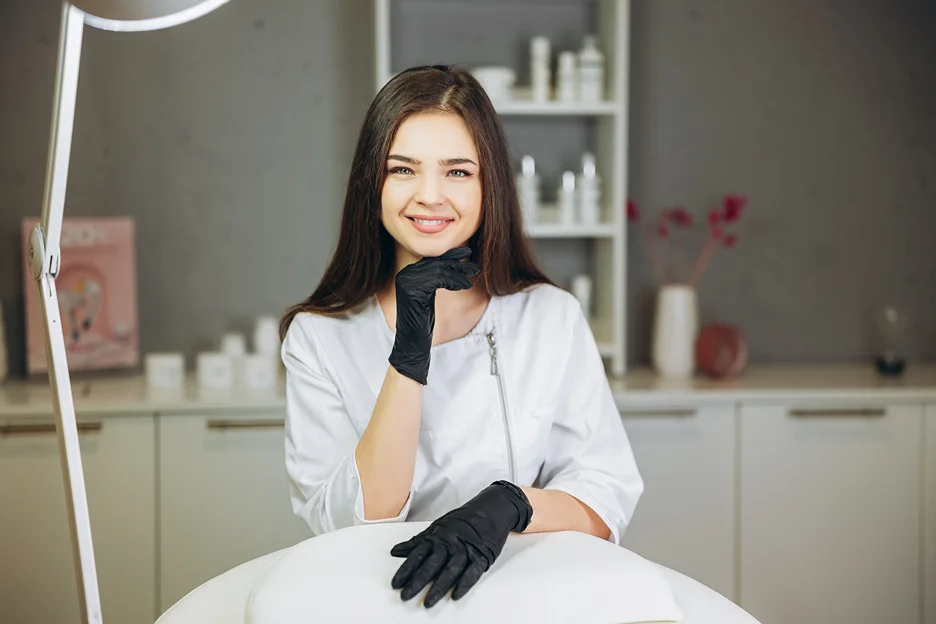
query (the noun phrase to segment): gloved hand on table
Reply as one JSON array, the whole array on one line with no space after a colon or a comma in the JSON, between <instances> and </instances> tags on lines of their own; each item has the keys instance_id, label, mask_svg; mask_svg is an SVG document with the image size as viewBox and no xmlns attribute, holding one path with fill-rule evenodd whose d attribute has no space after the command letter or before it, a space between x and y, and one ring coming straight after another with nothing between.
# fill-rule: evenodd
<instances>
[{"instance_id":1,"label":"gloved hand on table","mask_svg":"<svg viewBox=\"0 0 936 624\"><path fill-rule=\"evenodd\" d=\"M414 537L393 547L390 555L406 558L390 582L394 589L402 589L401 598L407 601L421 592L430 582L434 582L425 599L424 606L431 608L453 588L452 597L456 601L466 594L494 562L501 552L509 534L525 530L532 518L533 510L526 496L519 487L506 481L496 481L466 503L442 516Z\"/></svg>"},{"instance_id":2,"label":"gloved hand on table","mask_svg":"<svg viewBox=\"0 0 936 624\"><path fill-rule=\"evenodd\" d=\"M436 289L442 288L455 291L469 289L474 285L469 277L479 272L479 266L474 263L461 261L471 255L469 247L458 247L438 257L425 257L399 271L395 279L396 307L396 331L394 344L389 359L390 364L402 374L426 386L434 325Z\"/></svg>"}]
</instances>

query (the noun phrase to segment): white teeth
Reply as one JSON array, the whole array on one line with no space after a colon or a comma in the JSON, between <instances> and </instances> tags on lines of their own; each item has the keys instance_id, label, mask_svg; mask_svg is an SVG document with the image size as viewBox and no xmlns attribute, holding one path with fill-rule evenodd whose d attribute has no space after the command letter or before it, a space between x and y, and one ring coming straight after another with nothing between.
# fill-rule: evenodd
<instances>
[{"instance_id":1,"label":"white teeth","mask_svg":"<svg viewBox=\"0 0 936 624\"><path fill-rule=\"evenodd\" d=\"M427 220L415 218L413 220L419 224L431 226L440 225L444 224L447 221L441 220Z\"/></svg>"}]
</instances>

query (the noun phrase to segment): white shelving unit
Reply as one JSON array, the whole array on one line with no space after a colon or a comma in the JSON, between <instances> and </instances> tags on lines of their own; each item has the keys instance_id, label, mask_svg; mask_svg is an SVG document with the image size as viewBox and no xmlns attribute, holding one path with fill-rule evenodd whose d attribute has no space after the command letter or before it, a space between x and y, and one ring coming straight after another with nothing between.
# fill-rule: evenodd
<instances>
[{"instance_id":1,"label":"white shelving unit","mask_svg":"<svg viewBox=\"0 0 936 624\"><path fill-rule=\"evenodd\" d=\"M522 99L522 85L518 85L516 100L495 104L506 126L514 117L532 117L566 119L572 117L588 119L590 130L586 143L595 155L602 180L603 205L599 224L595 226L566 226L549 220L553 207L546 205L541 212L544 216L537 222L527 224L526 231L531 238L543 240L540 253L548 253L549 240L576 239L587 241L591 246L593 261L593 316L591 326L601 352L607 361L609 373L618 377L626 372L627 347L626 340L626 228L625 205L627 192L628 84L630 0L570 0L570 6L578 3L594 8L598 42L605 57L606 101L595 103L536 102ZM407 0L375 0L376 90L380 89L393 75L407 67L400 65L392 47L392 9L394 3ZM516 32L516 44L521 47L530 34ZM525 10L537 11L537 1L524 3ZM552 49L552 69L555 76L557 50ZM568 147L557 143L554 150L563 154ZM490 15L492 3L486 3L486 14ZM470 70L470 63L458 63ZM581 154L565 154L577 158Z\"/></svg>"}]
</instances>

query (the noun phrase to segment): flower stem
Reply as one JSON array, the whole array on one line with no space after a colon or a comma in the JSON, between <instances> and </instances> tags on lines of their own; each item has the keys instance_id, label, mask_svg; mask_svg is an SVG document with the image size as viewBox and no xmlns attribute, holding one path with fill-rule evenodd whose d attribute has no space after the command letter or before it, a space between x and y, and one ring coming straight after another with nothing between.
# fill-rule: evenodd
<instances>
[{"instance_id":1,"label":"flower stem","mask_svg":"<svg viewBox=\"0 0 936 624\"><path fill-rule=\"evenodd\" d=\"M691 284L696 287L719 245L719 241L714 236L710 235L699 257L696 262L693 270Z\"/></svg>"}]
</instances>

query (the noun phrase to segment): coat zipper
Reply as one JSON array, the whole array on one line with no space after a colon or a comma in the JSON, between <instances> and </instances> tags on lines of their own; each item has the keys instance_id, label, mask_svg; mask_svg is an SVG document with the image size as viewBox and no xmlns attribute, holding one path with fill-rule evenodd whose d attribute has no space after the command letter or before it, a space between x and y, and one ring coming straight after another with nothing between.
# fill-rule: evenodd
<instances>
[{"instance_id":1,"label":"coat zipper","mask_svg":"<svg viewBox=\"0 0 936 624\"><path fill-rule=\"evenodd\" d=\"M510 427L502 379L498 367L496 343L494 337L493 332L488 332L487 337L491 359L491 374L497 377L498 390L505 433L505 439L506 443L509 468L509 476L511 483L515 482L515 476L513 452Z\"/></svg>"}]
</instances>

